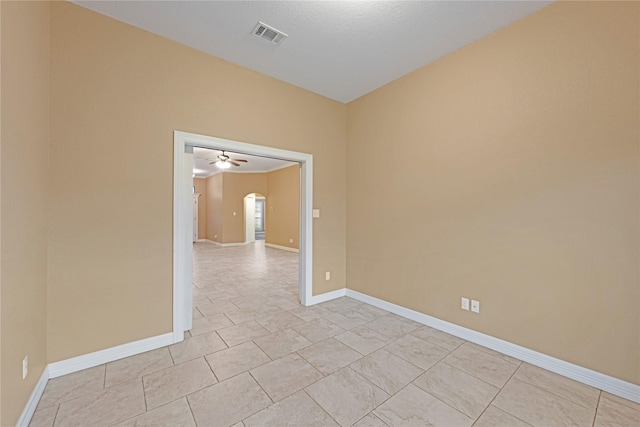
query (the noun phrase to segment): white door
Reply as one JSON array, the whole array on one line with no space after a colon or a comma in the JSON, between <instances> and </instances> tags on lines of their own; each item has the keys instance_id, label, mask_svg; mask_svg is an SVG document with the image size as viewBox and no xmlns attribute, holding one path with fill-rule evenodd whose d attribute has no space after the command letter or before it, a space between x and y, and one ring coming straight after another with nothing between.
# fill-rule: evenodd
<instances>
[{"instance_id":1,"label":"white door","mask_svg":"<svg viewBox=\"0 0 640 427\"><path fill-rule=\"evenodd\" d=\"M245 229L245 243L255 242L255 194L251 194L246 196L244 200Z\"/></svg>"}]
</instances>

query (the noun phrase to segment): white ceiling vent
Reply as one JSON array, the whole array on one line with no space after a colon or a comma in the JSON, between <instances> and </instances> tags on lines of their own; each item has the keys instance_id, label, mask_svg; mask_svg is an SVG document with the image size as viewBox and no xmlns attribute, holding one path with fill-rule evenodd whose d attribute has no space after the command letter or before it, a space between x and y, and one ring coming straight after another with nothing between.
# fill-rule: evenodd
<instances>
[{"instance_id":1,"label":"white ceiling vent","mask_svg":"<svg viewBox=\"0 0 640 427\"><path fill-rule=\"evenodd\" d=\"M253 32L254 35L260 37L269 41L275 44L280 44L288 35L262 22L258 22Z\"/></svg>"}]
</instances>

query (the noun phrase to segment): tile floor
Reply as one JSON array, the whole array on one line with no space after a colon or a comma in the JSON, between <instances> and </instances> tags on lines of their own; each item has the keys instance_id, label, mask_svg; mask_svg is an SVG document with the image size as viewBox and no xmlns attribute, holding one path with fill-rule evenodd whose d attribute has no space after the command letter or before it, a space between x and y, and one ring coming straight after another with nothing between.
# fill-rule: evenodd
<instances>
[{"instance_id":1,"label":"tile floor","mask_svg":"<svg viewBox=\"0 0 640 427\"><path fill-rule=\"evenodd\" d=\"M263 241L246 247L221 248L205 242L194 245L194 325L184 342L50 380L30 426L279 426L520 426L640 426L639 405L354 300L342 298L305 309L297 301L297 254L264 247Z\"/></svg>"}]
</instances>

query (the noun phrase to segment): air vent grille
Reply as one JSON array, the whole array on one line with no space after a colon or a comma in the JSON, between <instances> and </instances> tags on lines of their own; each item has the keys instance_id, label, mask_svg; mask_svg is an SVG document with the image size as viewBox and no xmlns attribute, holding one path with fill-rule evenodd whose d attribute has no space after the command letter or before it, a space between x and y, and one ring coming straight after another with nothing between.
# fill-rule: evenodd
<instances>
[{"instance_id":1,"label":"air vent grille","mask_svg":"<svg viewBox=\"0 0 640 427\"><path fill-rule=\"evenodd\" d=\"M262 22L258 22L253 32L254 35L260 37L269 41L275 44L281 43L288 35Z\"/></svg>"}]
</instances>

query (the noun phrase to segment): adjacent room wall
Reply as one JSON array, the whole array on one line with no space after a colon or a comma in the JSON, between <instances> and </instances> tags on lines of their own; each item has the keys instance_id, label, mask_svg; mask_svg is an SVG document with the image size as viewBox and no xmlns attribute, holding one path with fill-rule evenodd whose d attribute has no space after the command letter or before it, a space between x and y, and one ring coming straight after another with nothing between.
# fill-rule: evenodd
<instances>
[{"instance_id":1,"label":"adjacent room wall","mask_svg":"<svg viewBox=\"0 0 640 427\"><path fill-rule=\"evenodd\" d=\"M195 193L199 193L200 195L198 203L198 239L206 239L207 219L207 188L206 186L207 180L203 178L194 178L193 180L195 189Z\"/></svg>"},{"instance_id":2,"label":"adjacent room wall","mask_svg":"<svg viewBox=\"0 0 640 427\"><path fill-rule=\"evenodd\" d=\"M223 183L223 239L222 243L244 243L246 238L245 231L244 202L244 197L252 193L259 193L263 195L267 193L267 177L266 173L228 173L226 172L221 174Z\"/></svg>"},{"instance_id":3,"label":"adjacent room wall","mask_svg":"<svg viewBox=\"0 0 640 427\"><path fill-rule=\"evenodd\" d=\"M346 106L342 104L168 40L66 2L54 2L52 11L50 200L48 298L48 362L57 361L168 332L172 329L172 254L173 130L180 130L312 154L314 158L314 203L324 208L322 221L314 223L314 294L345 288L346 182ZM323 281L323 271L335 272L331 282Z\"/></svg>"},{"instance_id":4,"label":"adjacent room wall","mask_svg":"<svg viewBox=\"0 0 640 427\"><path fill-rule=\"evenodd\" d=\"M1 195L1 227L2 231L0 248L1 314L1 402L2 412L0 423L3 427L15 425L47 363L46 333L47 329L46 319L47 241L47 168L49 120L49 72L50 40L49 36L51 5L46 2L1 2L1 57L2 67L1 92ZM29 374L22 380L22 359L29 355Z\"/></svg>"},{"instance_id":5,"label":"adjacent room wall","mask_svg":"<svg viewBox=\"0 0 640 427\"><path fill-rule=\"evenodd\" d=\"M558 2L353 102L348 105L348 287L359 291L559 358L640 385L640 314L639 145L640 5L636 2ZM460 310L460 297L479 299L481 314Z\"/></svg>"},{"instance_id":6,"label":"adjacent room wall","mask_svg":"<svg viewBox=\"0 0 640 427\"><path fill-rule=\"evenodd\" d=\"M219 173L206 178L206 205L207 209L205 214L207 227L206 230L206 239L220 243L222 242L223 228L223 218L222 214L223 210L223 194L222 181L223 177L222 173Z\"/></svg>"},{"instance_id":7,"label":"adjacent room wall","mask_svg":"<svg viewBox=\"0 0 640 427\"><path fill-rule=\"evenodd\" d=\"M206 210L202 214L202 203L199 207L199 215L206 217L209 225L205 234L207 239L221 243L244 243L245 237L244 198L249 194L258 193L266 196L266 243L289 247L297 249L299 244L299 181L299 164L294 166L267 173L238 173L228 172L215 174L206 179L206 185L197 182L202 180L195 179L197 193L199 188L205 190ZM289 243L288 238L294 239L294 243Z\"/></svg>"},{"instance_id":8,"label":"adjacent room wall","mask_svg":"<svg viewBox=\"0 0 640 427\"><path fill-rule=\"evenodd\" d=\"M300 166L297 164L281 169L267 173L266 224L265 243L270 244L298 249L299 245L300 193ZM289 243L289 239L293 239L293 243Z\"/></svg>"}]
</instances>

